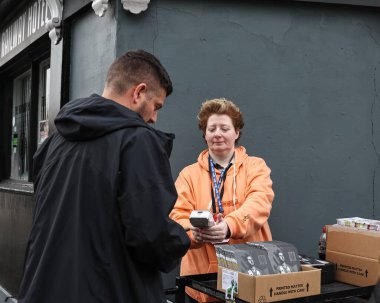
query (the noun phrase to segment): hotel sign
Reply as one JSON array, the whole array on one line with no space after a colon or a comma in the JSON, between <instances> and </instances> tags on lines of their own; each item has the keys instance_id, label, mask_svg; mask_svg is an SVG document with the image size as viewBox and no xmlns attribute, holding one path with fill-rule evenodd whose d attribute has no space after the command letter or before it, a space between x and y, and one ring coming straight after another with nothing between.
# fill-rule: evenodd
<instances>
[{"instance_id":1,"label":"hotel sign","mask_svg":"<svg viewBox=\"0 0 380 303\"><path fill-rule=\"evenodd\" d=\"M36 0L17 16L11 23L0 29L0 66L7 62L32 43L43 35L48 32L45 26L51 18L51 11L46 0Z\"/></svg>"}]
</instances>

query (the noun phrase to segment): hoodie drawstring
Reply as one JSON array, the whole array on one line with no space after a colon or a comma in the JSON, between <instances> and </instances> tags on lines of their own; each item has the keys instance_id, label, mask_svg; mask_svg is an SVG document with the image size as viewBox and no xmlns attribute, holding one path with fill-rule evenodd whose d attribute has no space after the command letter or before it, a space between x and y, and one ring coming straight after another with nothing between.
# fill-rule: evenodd
<instances>
[{"instance_id":1,"label":"hoodie drawstring","mask_svg":"<svg viewBox=\"0 0 380 303\"><path fill-rule=\"evenodd\" d=\"M233 166L234 170L233 175L233 201L234 209L236 212L236 166L234 161Z\"/></svg>"}]
</instances>

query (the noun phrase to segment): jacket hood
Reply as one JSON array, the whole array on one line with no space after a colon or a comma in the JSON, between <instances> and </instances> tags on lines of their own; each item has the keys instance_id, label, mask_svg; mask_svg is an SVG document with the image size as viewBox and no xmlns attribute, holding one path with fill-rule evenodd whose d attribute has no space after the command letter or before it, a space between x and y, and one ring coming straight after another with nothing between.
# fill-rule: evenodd
<instances>
[{"instance_id":1,"label":"jacket hood","mask_svg":"<svg viewBox=\"0 0 380 303\"><path fill-rule=\"evenodd\" d=\"M95 94L94 94L89 97L77 99L69 102L64 106L62 108L55 119L55 124L58 132L66 139L72 141L82 141L94 139L122 128L140 126L150 128L137 113L119 104L114 101Z\"/></svg>"},{"instance_id":2,"label":"jacket hood","mask_svg":"<svg viewBox=\"0 0 380 303\"><path fill-rule=\"evenodd\" d=\"M243 146L239 146L235 148L235 153L234 162L236 166L236 168L239 168L243 162L248 156L247 152L246 154L246 150ZM202 168L207 170L208 172L209 170L209 165L208 161L209 153L208 149L204 149L200 154L197 161ZM227 175L232 172L230 169L227 173Z\"/></svg>"}]
</instances>

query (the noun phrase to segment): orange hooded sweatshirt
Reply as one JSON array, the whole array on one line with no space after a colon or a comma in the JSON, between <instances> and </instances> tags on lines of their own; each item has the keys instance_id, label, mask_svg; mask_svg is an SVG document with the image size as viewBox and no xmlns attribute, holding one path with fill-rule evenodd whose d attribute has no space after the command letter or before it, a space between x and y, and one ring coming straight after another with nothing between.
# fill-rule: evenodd
<instances>
[{"instance_id":1,"label":"orange hooded sweatshirt","mask_svg":"<svg viewBox=\"0 0 380 303\"><path fill-rule=\"evenodd\" d=\"M270 170L262 158L248 156L244 147L240 146L235 149L234 163L228 171L224 186L224 194L222 200L222 204L224 211L224 219L228 224L231 234L229 244L257 241L271 241L272 238L268 222L274 196L270 174ZM198 157L198 162L184 168L180 173L175 183L178 194L178 198L172 211L170 217L185 228L190 228L189 215L194 210L208 210L212 212L211 183L208 159L209 155L208 150L204 150ZM191 230L188 234L191 240L191 247L187 254L183 257L181 265L181 275L191 275L217 272L217 261L214 246L209 243L197 244L194 240ZM216 301L215 299L187 287L186 292L192 297L200 302ZM220 172L216 168L217 180L220 176Z\"/></svg>"}]
</instances>

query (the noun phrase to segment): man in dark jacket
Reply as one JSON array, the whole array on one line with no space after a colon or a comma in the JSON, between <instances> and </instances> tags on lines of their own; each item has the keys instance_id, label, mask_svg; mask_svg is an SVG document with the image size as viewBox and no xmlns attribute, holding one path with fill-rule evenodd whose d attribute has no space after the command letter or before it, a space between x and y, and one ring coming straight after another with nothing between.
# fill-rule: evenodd
<instances>
[{"instance_id":1,"label":"man in dark jacket","mask_svg":"<svg viewBox=\"0 0 380 303\"><path fill-rule=\"evenodd\" d=\"M168 160L172 147L173 135L158 131L148 125L157 121L157 112L164 104L165 99L172 91L171 81L165 69L153 55L143 51L127 52L110 66L102 96L96 95L71 101L62 108L55 120L57 131L45 141L34 156L34 172L35 206L33 224L27 249L23 277L19 293L18 303L85 303L166 302L160 272L168 272L178 265L181 257L185 254L190 244L188 237L183 228L168 217L177 197Z\"/></svg>"}]
</instances>

